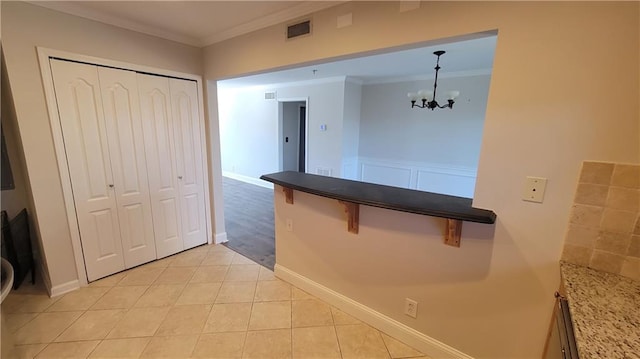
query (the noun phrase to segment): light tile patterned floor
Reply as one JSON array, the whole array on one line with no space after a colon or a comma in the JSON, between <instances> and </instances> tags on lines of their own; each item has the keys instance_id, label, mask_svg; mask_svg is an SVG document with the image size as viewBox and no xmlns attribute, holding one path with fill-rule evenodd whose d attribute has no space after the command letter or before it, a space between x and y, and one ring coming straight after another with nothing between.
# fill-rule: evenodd
<instances>
[{"instance_id":1,"label":"light tile patterned floor","mask_svg":"<svg viewBox=\"0 0 640 359\"><path fill-rule=\"evenodd\" d=\"M12 333L16 344L15 358L268 358L426 358L419 352L388 336L291 285L274 277L273 272L220 245L200 247L105 278L78 290L56 298L47 297L42 288L25 283L19 290L11 293L2 305L7 326Z\"/></svg>"}]
</instances>

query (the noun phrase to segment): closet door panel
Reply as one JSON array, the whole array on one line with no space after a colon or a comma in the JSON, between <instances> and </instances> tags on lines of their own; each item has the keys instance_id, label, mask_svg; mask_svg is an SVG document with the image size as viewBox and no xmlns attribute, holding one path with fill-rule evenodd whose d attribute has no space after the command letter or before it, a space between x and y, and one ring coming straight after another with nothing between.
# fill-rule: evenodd
<instances>
[{"instance_id":1,"label":"closet door panel","mask_svg":"<svg viewBox=\"0 0 640 359\"><path fill-rule=\"evenodd\" d=\"M98 71L104 108L105 121L108 135L111 162L113 167L114 187L120 223L120 231L126 268L130 268L156 259L156 251L154 237L151 205L146 166L144 143L136 73L131 71L99 67Z\"/></svg>"},{"instance_id":2,"label":"closet door panel","mask_svg":"<svg viewBox=\"0 0 640 359\"><path fill-rule=\"evenodd\" d=\"M70 176L74 193L74 200L88 279L92 281L125 269L117 211L116 198L114 191L109 149L103 112L97 68L93 66L51 59L51 65L60 119L64 139Z\"/></svg>"},{"instance_id":3,"label":"closet door panel","mask_svg":"<svg viewBox=\"0 0 640 359\"><path fill-rule=\"evenodd\" d=\"M173 111L173 127L177 150L176 155L176 163L178 174L182 215L183 237L185 248L191 248L207 242L206 233L205 203L204 192L204 178L202 160L202 152L200 118L198 103L198 95L196 82L192 81L176 79L169 79Z\"/></svg>"},{"instance_id":4,"label":"closet door panel","mask_svg":"<svg viewBox=\"0 0 640 359\"><path fill-rule=\"evenodd\" d=\"M175 166L175 148L172 124L172 116L171 97L168 79L163 77L137 74L140 101L149 180L157 256L161 258L182 251L184 247L182 232L180 206L180 192L177 172Z\"/></svg>"}]
</instances>

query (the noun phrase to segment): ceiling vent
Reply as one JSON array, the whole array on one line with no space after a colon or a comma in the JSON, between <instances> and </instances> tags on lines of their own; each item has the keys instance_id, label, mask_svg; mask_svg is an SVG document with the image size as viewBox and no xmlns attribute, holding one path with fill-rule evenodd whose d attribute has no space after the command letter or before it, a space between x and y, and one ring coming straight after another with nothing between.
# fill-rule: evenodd
<instances>
[{"instance_id":1,"label":"ceiling vent","mask_svg":"<svg viewBox=\"0 0 640 359\"><path fill-rule=\"evenodd\" d=\"M287 26L287 39L290 39L310 34L311 32L311 20L306 20L301 22Z\"/></svg>"},{"instance_id":2,"label":"ceiling vent","mask_svg":"<svg viewBox=\"0 0 640 359\"><path fill-rule=\"evenodd\" d=\"M265 100L275 100L276 98L276 92L265 92L264 96Z\"/></svg>"}]
</instances>

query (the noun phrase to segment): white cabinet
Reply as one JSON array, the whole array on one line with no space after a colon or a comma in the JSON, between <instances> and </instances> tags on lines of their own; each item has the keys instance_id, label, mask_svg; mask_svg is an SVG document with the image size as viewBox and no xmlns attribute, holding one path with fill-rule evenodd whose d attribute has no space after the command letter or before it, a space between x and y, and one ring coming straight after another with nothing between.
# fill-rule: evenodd
<instances>
[{"instance_id":1,"label":"white cabinet","mask_svg":"<svg viewBox=\"0 0 640 359\"><path fill-rule=\"evenodd\" d=\"M199 111L197 87L195 81L140 74L136 72L93 65L50 59L54 87L77 220L87 277L91 281L207 242L205 183L201 139L202 123Z\"/></svg>"}]
</instances>

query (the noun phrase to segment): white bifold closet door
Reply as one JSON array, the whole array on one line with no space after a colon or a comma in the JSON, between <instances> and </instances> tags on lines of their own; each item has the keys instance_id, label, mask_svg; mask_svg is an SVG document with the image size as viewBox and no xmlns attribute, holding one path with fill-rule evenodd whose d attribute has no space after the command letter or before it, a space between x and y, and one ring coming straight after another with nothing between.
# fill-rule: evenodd
<instances>
[{"instance_id":1,"label":"white bifold closet door","mask_svg":"<svg viewBox=\"0 0 640 359\"><path fill-rule=\"evenodd\" d=\"M173 113L173 128L176 147L176 165L179 182L179 191L181 208L183 213L182 222L184 248L188 249L206 243L206 231L203 162L201 134L204 129L200 128L198 99L196 82L177 79L169 79Z\"/></svg>"},{"instance_id":2,"label":"white bifold closet door","mask_svg":"<svg viewBox=\"0 0 640 359\"><path fill-rule=\"evenodd\" d=\"M206 243L206 227L203 168L200 120L196 82L142 74L137 74L142 116L144 120L144 133L151 200L153 210L157 255L160 258Z\"/></svg>"},{"instance_id":3,"label":"white bifold closet door","mask_svg":"<svg viewBox=\"0 0 640 359\"><path fill-rule=\"evenodd\" d=\"M144 154L142 129L135 73L126 71L100 68L96 66L51 59L51 65L66 153L88 279L91 281L152 260L156 257Z\"/></svg>"},{"instance_id":4,"label":"white bifold closet door","mask_svg":"<svg viewBox=\"0 0 640 359\"><path fill-rule=\"evenodd\" d=\"M103 67L98 67L107 133L109 144L115 194L118 207L118 217L120 221L120 231L126 268L130 268L156 259L156 253L150 197L148 183L142 123L138 93L136 73L132 71L127 71Z\"/></svg>"}]
</instances>

